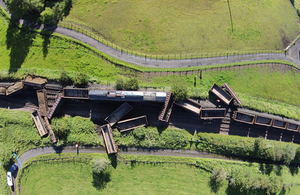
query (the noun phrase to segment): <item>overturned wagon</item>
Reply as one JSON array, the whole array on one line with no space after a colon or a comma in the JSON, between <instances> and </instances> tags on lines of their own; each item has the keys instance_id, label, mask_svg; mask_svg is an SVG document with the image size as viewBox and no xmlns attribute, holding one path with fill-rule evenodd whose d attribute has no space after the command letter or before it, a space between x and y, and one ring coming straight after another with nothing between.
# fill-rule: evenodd
<instances>
[{"instance_id":1,"label":"overturned wagon","mask_svg":"<svg viewBox=\"0 0 300 195\"><path fill-rule=\"evenodd\" d=\"M27 76L25 80L22 81L23 85L25 86L29 86L40 89L44 87L47 82L47 79L40 78L40 77L33 78L29 76Z\"/></svg>"},{"instance_id":2,"label":"overturned wagon","mask_svg":"<svg viewBox=\"0 0 300 195\"><path fill-rule=\"evenodd\" d=\"M120 132L123 132L134 129L135 128L141 127L142 126L146 126L148 123L147 118L144 114L144 116L142 116L134 118L129 119L122 121L117 122L117 126Z\"/></svg>"},{"instance_id":3,"label":"overturned wagon","mask_svg":"<svg viewBox=\"0 0 300 195\"><path fill-rule=\"evenodd\" d=\"M131 106L126 102L124 103L112 113L107 117L106 116L105 121L107 121L110 125L111 126L112 126L117 122L125 115L130 111L132 110L132 106Z\"/></svg>"},{"instance_id":4,"label":"overturned wagon","mask_svg":"<svg viewBox=\"0 0 300 195\"><path fill-rule=\"evenodd\" d=\"M175 105L179 106L194 113L199 115L201 111L202 107L199 103L194 100L190 99L186 99L178 102L175 102Z\"/></svg>"},{"instance_id":5,"label":"overturned wagon","mask_svg":"<svg viewBox=\"0 0 300 195\"><path fill-rule=\"evenodd\" d=\"M101 129L104 141L106 148L108 154L112 154L117 153L117 147L113 138L112 134L112 130L109 124L102 126Z\"/></svg>"},{"instance_id":6,"label":"overturned wagon","mask_svg":"<svg viewBox=\"0 0 300 195\"><path fill-rule=\"evenodd\" d=\"M47 134L48 134L48 133L47 129L46 129L43 121L41 117L41 116L38 111L36 111L32 113L32 117L34 121L38 131L41 137L42 137Z\"/></svg>"},{"instance_id":7,"label":"overturned wagon","mask_svg":"<svg viewBox=\"0 0 300 195\"><path fill-rule=\"evenodd\" d=\"M220 87L216 84L212 84L214 85L210 88L210 92L214 94L215 95L226 104L229 105L231 101L234 98L226 92Z\"/></svg>"}]
</instances>

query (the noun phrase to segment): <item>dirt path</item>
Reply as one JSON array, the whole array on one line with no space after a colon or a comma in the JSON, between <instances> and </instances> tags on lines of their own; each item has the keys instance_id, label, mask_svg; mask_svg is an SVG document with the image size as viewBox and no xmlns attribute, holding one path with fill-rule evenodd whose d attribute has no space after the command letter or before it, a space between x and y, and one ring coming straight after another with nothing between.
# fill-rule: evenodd
<instances>
[{"instance_id":1,"label":"dirt path","mask_svg":"<svg viewBox=\"0 0 300 195\"><path fill-rule=\"evenodd\" d=\"M261 60L284 60L295 64L300 67L300 61L293 58L287 55L283 54L253 54L235 55L220 57L216 57L196 59L172 60L151 59L146 56L144 57L136 56L128 54L107 46L104 44L90 37L79 32L62 27L49 25L40 24L26 20L21 19L17 21L23 25L33 28L48 31L54 32L59 34L64 35L82 42L87 44L102 52L119 60L132 64L140 66L148 67L163 68L173 68L188 67L203 66L229 63L240 62L254 61ZM0 1L0 5L7 11L5 3L1 0Z\"/></svg>"}]
</instances>

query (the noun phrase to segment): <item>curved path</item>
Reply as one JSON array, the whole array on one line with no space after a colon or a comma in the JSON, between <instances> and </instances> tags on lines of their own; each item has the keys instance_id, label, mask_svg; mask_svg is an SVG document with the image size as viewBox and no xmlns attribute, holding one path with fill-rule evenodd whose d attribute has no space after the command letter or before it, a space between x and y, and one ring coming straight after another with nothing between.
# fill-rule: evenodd
<instances>
[{"instance_id":1,"label":"curved path","mask_svg":"<svg viewBox=\"0 0 300 195\"><path fill-rule=\"evenodd\" d=\"M292 63L300 67L300 61L293 58L284 54L271 54L267 53L261 54L254 54L236 55L220 57L205 58L197 59L171 60L152 59L145 57L136 56L125 53L112 48L88 36L73 30L68 29L60 26L56 26L40 24L23 19L18 20L18 22L23 25L33 28L57 33L63 35L67 36L87 44L102 52L119 60L132 64L140 66L148 67L163 68L171 68L190 67L210 65L222 64L238 62L242 62L262 60L284 60ZM1 0L0 1L0 5L11 15L7 10L5 3Z\"/></svg>"},{"instance_id":2,"label":"curved path","mask_svg":"<svg viewBox=\"0 0 300 195\"><path fill-rule=\"evenodd\" d=\"M159 149L137 148L122 148L118 153L118 154L141 155L146 155L169 156L191 157L206 158L211 158L227 160L232 160L232 158L227 157L219 155L210 154L205 152L201 152L192 150L181 150L163 149ZM49 146L45 147L41 147L32 149L25 152L19 157L20 162L23 164L28 160L37 156L47 154L51 154L58 153L56 154L65 153L77 153L77 150L75 146L70 146L58 147L52 146ZM78 151L78 152L80 156L80 153L106 153L106 151L105 147L101 146L79 146ZM19 167L20 169L20 165L16 162L16 163Z\"/></svg>"}]
</instances>

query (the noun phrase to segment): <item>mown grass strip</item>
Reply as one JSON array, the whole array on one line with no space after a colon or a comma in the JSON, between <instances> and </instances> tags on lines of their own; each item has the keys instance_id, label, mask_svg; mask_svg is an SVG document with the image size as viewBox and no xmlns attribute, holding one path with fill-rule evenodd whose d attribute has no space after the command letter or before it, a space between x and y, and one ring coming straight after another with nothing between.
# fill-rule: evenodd
<instances>
[{"instance_id":1,"label":"mown grass strip","mask_svg":"<svg viewBox=\"0 0 300 195\"><path fill-rule=\"evenodd\" d=\"M239 195L247 193L242 185L236 188L228 181L234 178L234 173L239 172L243 173L245 182L254 178L275 178L283 183L273 187L279 187L275 194L281 194L283 190L287 194L295 194L299 188L300 179L299 168L290 167L279 165L253 163L210 159L175 157L132 155L122 155L123 158L132 162L126 165L118 161L116 168L110 167L104 172L102 179L97 177L92 172L92 164L90 158L107 158L107 156L100 154L80 154L80 159L73 154L53 154L39 157L29 162L31 165L22 170L19 179L21 184L20 189L22 194L48 194L52 193L61 194L80 194L138 194L151 193L158 194L162 193L191 194L199 193L199 188L206 194L224 194ZM221 183L214 183L210 173L194 167L183 164L173 164L155 163L157 162L183 162L194 163L200 166L213 170L217 168L222 168L228 175L228 179ZM67 158L71 160L50 160L54 158ZM44 161L37 161L40 157ZM265 194L263 191L258 194ZM95 179L102 182L96 182Z\"/></svg>"}]
</instances>

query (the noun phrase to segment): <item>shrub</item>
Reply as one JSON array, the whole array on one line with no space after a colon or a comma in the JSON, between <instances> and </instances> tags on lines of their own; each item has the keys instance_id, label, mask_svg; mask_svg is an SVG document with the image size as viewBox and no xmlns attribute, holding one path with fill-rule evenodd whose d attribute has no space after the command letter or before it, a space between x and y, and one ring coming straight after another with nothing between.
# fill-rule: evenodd
<instances>
[{"instance_id":1,"label":"shrub","mask_svg":"<svg viewBox=\"0 0 300 195\"><path fill-rule=\"evenodd\" d=\"M68 74L67 71L63 70L61 73L60 77L60 81L63 83L70 83L71 81L71 79Z\"/></svg>"},{"instance_id":2,"label":"shrub","mask_svg":"<svg viewBox=\"0 0 300 195\"><path fill-rule=\"evenodd\" d=\"M186 98L187 98L188 92L188 91L187 87L185 83L181 81L176 81L172 84L171 88L171 92L173 93L174 100L176 101L180 101Z\"/></svg>"},{"instance_id":3,"label":"shrub","mask_svg":"<svg viewBox=\"0 0 300 195\"><path fill-rule=\"evenodd\" d=\"M212 176L211 175L212 179L213 179L218 183L220 183L226 181L228 174L224 168L217 167L213 169Z\"/></svg>"},{"instance_id":4,"label":"shrub","mask_svg":"<svg viewBox=\"0 0 300 195\"><path fill-rule=\"evenodd\" d=\"M124 87L124 79L122 78L118 78L116 81L115 86L116 90L122 90Z\"/></svg>"},{"instance_id":5,"label":"shrub","mask_svg":"<svg viewBox=\"0 0 300 195\"><path fill-rule=\"evenodd\" d=\"M79 85L87 85L88 81L89 81L89 77L84 73L83 73L79 72L81 73L76 73L73 79L73 84L78 86Z\"/></svg>"},{"instance_id":6,"label":"shrub","mask_svg":"<svg viewBox=\"0 0 300 195\"><path fill-rule=\"evenodd\" d=\"M139 86L137 78L133 77L131 78L125 82L124 87L122 87L126 90L132 90L137 91L139 88Z\"/></svg>"},{"instance_id":7,"label":"shrub","mask_svg":"<svg viewBox=\"0 0 300 195\"><path fill-rule=\"evenodd\" d=\"M184 130L165 130L161 135L162 146L163 146L166 148L177 148L175 149L183 148L187 145L187 141L189 138L186 134Z\"/></svg>"},{"instance_id":8,"label":"shrub","mask_svg":"<svg viewBox=\"0 0 300 195\"><path fill-rule=\"evenodd\" d=\"M289 164L290 164L290 162L294 160L296 155L296 149L297 149L295 145L289 144L287 144L284 150L284 152L282 156L282 158L284 162L284 163Z\"/></svg>"},{"instance_id":9,"label":"shrub","mask_svg":"<svg viewBox=\"0 0 300 195\"><path fill-rule=\"evenodd\" d=\"M101 159L94 159L93 168L93 172L97 174L98 174L104 171L105 169L106 171L106 169L110 163L109 161L103 158L99 158Z\"/></svg>"}]
</instances>

